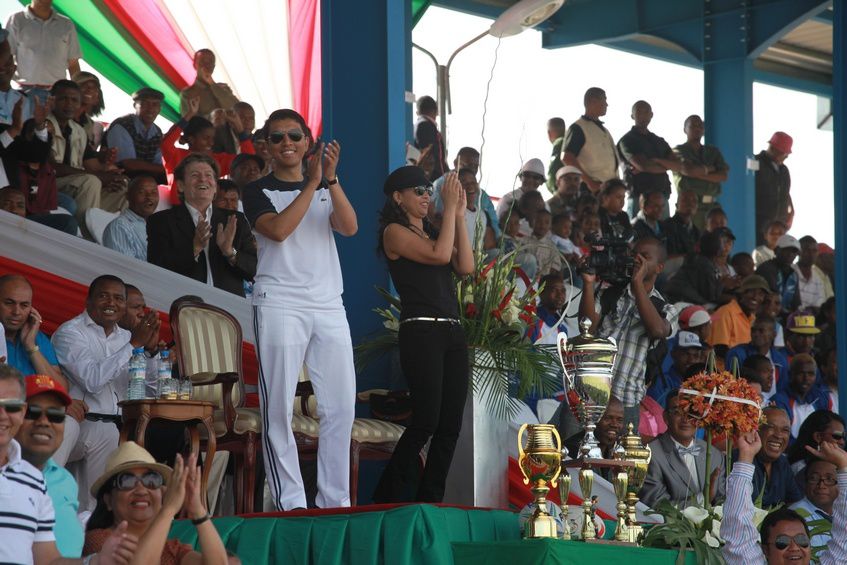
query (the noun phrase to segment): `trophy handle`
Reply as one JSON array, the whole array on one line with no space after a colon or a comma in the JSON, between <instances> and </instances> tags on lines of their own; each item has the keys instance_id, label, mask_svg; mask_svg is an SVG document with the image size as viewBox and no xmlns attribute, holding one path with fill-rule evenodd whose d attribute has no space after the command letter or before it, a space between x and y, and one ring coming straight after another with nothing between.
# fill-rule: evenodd
<instances>
[{"instance_id":1,"label":"trophy handle","mask_svg":"<svg viewBox=\"0 0 847 565\"><path fill-rule=\"evenodd\" d=\"M525 452L524 452L522 439L524 435L524 431L527 429L528 425L527 423L523 423L519 429L517 437L519 456L518 461L520 466L525 457ZM525 485L529 483L529 478L524 475L523 481Z\"/></svg>"},{"instance_id":2,"label":"trophy handle","mask_svg":"<svg viewBox=\"0 0 847 565\"><path fill-rule=\"evenodd\" d=\"M557 487L557 480L560 475L562 471L562 460L561 452L562 444L560 435L557 428L554 426L551 431L556 440L556 449L560 455L560 464L558 468L553 476L550 481L552 487Z\"/></svg>"},{"instance_id":3,"label":"trophy handle","mask_svg":"<svg viewBox=\"0 0 847 565\"><path fill-rule=\"evenodd\" d=\"M567 340L567 336L565 332L559 332L557 336L557 350L561 366L562 366L566 388L570 390L574 388L573 377L568 372L565 366L565 361L562 353L566 350Z\"/></svg>"}]
</instances>

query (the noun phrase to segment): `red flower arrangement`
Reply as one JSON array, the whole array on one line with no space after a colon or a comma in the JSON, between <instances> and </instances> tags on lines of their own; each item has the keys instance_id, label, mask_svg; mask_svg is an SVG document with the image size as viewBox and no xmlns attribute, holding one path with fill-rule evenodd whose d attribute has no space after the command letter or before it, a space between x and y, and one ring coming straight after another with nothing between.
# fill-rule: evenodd
<instances>
[{"instance_id":1,"label":"red flower arrangement","mask_svg":"<svg viewBox=\"0 0 847 565\"><path fill-rule=\"evenodd\" d=\"M745 379L737 378L727 371L714 371L709 373L703 372L686 379L681 385L679 399L679 409L686 413L698 423L698 427L703 427L715 433L724 433L731 437L758 429L761 415L760 397Z\"/></svg>"}]
</instances>

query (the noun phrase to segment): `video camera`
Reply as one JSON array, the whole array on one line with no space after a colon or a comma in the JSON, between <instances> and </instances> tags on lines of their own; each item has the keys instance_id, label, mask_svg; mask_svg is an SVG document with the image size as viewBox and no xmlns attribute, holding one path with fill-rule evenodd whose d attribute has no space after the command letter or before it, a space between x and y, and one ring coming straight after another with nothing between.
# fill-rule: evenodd
<instances>
[{"instance_id":1,"label":"video camera","mask_svg":"<svg viewBox=\"0 0 847 565\"><path fill-rule=\"evenodd\" d=\"M623 285L628 283L633 275L635 260L630 248L630 243L632 239L632 232L626 232L619 236L603 237L596 234L589 234L585 240L592 250L584 267L585 272L594 274L601 280L614 285Z\"/></svg>"}]
</instances>

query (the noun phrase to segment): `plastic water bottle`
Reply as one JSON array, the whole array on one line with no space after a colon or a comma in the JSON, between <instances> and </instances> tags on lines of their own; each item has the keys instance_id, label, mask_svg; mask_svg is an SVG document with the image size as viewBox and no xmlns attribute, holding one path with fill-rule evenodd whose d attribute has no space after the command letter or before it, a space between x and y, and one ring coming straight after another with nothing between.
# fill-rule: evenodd
<instances>
[{"instance_id":1,"label":"plastic water bottle","mask_svg":"<svg viewBox=\"0 0 847 565\"><path fill-rule=\"evenodd\" d=\"M165 350L160 352L158 364L158 377L157 381L158 395L159 399L165 399L174 400L177 396L174 379L172 378L171 365L169 357L169 351Z\"/></svg>"},{"instance_id":2,"label":"plastic water bottle","mask_svg":"<svg viewBox=\"0 0 847 565\"><path fill-rule=\"evenodd\" d=\"M133 348L133 352L129 362L129 386L127 396L127 400L140 400L146 398L146 358L144 354L144 347Z\"/></svg>"}]
</instances>

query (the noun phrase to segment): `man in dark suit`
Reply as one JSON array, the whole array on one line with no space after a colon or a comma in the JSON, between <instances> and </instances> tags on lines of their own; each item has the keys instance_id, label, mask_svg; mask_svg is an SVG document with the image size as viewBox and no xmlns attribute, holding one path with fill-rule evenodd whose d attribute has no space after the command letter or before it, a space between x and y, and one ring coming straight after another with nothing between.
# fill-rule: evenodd
<instances>
[{"instance_id":1,"label":"man in dark suit","mask_svg":"<svg viewBox=\"0 0 847 565\"><path fill-rule=\"evenodd\" d=\"M652 507L665 498L681 508L696 503L703 504L703 487L706 481L705 469L706 451L706 442L695 438L696 428L693 421L678 409L678 390L668 393L664 418L669 429L648 444L652 450L652 456L645 481L639 494L639 499L645 504ZM711 495L712 503L725 497L724 474L724 455L714 447L711 452L710 470L712 490Z\"/></svg>"},{"instance_id":2,"label":"man in dark suit","mask_svg":"<svg viewBox=\"0 0 847 565\"><path fill-rule=\"evenodd\" d=\"M214 208L212 204L217 189L218 165L210 156L195 153L188 156L174 169L177 185L184 195L184 204L153 214L147 220L148 242L148 261L172 271L244 297L243 280L252 280L256 272L257 262L256 244L245 216L238 212Z\"/></svg>"}]
</instances>

